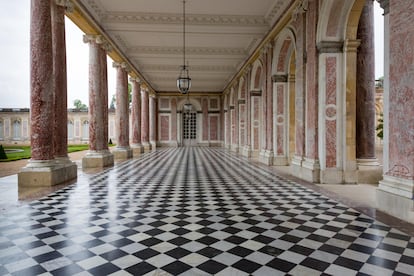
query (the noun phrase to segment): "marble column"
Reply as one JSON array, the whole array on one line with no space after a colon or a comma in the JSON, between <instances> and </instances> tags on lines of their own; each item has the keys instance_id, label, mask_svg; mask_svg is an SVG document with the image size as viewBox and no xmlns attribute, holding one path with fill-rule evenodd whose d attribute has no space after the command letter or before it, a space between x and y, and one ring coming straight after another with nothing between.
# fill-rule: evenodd
<instances>
[{"instance_id":1,"label":"marble column","mask_svg":"<svg viewBox=\"0 0 414 276\"><path fill-rule=\"evenodd\" d=\"M113 66L116 70L116 113L115 120L117 139L117 144L113 152L115 159L128 159L132 157L132 150L129 144L129 104L128 81L128 73L129 69L127 64L123 62L114 62Z\"/></svg>"},{"instance_id":2,"label":"marble column","mask_svg":"<svg viewBox=\"0 0 414 276\"><path fill-rule=\"evenodd\" d=\"M30 39L30 98L31 142L32 157L28 162L26 167L22 168L18 175L18 182L19 190L25 187L50 186L62 183L77 177L76 172L67 174L68 170L65 166L56 162L54 155L54 129L55 121L54 90L55 86L54 67L53 59L55 54L60 54L65 55L64 49L61 53L54 52L52 44L53 40L52 28L51 1L39 1L33 0L31 4ZM56 24L57 17L55 15L53 24ZM56 5L52 8L56 11Z\"/></svg>"},{"instance_id":3,"label":"marble column","mask_svg":"<svg viewBox=\"0 0 414 276\"><path fill-rule=\"evenodd\" d=\"M359 167L364 166L379 166L375 153L375 138L376 134L375 127L375 66L374 31L374 11L373 0L366 0L360 19L358 28L357 37L360 41L357 58L357 74L356 113L356 156Z\"/></svg>"},{"instance_id":4,"label":"marble column","mask_svg":"<svg viewBox=\"0 0 414 276\"><path fill-rule=\"evenodd\" d=\"M251 66L245 71L246 89L246 112L245 116L246 120L246 127L245 125L246 133L246 137L245 144L243 148L242 155L249 158L251 157L251 95L250 91L251 73Z\"/></svg>"},{"instance_id":5,"label":"marble column","mask_svg":"<svg viewBox=\"0 0 414 276\"><path fill-rule=\"evenodd\" d=\"M108 95L107 72L107 59L106 54L110 49L109 44L99 35L84 35L84 42L89 44L89 106L88 110L89 116L89 151L82 160L82 164L83 168L87 168L106 167L114 164L114 157L108 148Z\"/></svg>"},{"instance_id":6,"label":"marble column","mask_svg":"<svg viewBox=\"0 0 414 276\"><path fill-rule=\"evenodd\" d=\"M132 139L132 143L131 147L133 151L133 156L138 156L143 153L144 149L141 143L141 87L139 78L129 78L132 83L132 105L131 109Z\"/></svg>"},{"instance_id":7,"label":"marble column","mask_svg":"<svg viewBox=\"0 0 414 276\"><path fill-rule=\"evenodd\" d=\"M377 191L377 205L382 211L410 222L414 222L414 141L413 137L414 121L414 77L413 73L414 29L412 28L414 20L414 7L411 1L398 0L390 1L383 0L379 2L384 9L384 75L384 159L384 174Z\"/></svg>"},{"instance_id":8,"label":"marble column","mask_svg":"<svg viewBox=\"0 0 414 276\"><path fill-rule=\"evenodd\" d=\"M141 141L144 148L145 153L146 152L151 150L151 146L149 142L149 97L148 90L149 89L145 88L141 90L141 104L142 110L141 108L142 113L141 120Z\"/></svg>"},{"instance_id":9,"label":"marble column","mask_svg":"<svg viewBox=\"0 0 414 276\"><path fill-rule=\"evenodd\" d=\"M274 136L274 153L273 165L284 166L288 165L289 145L288 137L289 125L289 113L288 115L289 108L288 106L289 102L288 79L288 75L284 74L277 74L272 76L273 84L274 87L273 90L274 97L273 97L274 129L273 128Z\"/></svg>"},{"instance_id":10,"label":"marble column","mask_svg":"<svg viewBox=\"0 0 414 276\"><path fill-rule=\"evenodd\" d=\"M157 114L156 105L156 99L155 95L151 95L149 98L149 138L151 149L151 150L155 150L156 148L156 118Z\"/></svg>"}]
</instances>

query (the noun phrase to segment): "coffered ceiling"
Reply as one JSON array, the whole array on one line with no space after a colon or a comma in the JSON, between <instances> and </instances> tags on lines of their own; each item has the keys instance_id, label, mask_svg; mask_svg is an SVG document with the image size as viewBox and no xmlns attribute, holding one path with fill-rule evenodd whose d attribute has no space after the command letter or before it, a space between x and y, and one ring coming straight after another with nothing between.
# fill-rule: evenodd
<instances>
[{"instance_id":1,"label":"coffered ceiling","mask_svg":"<svg viewBox=\"0 0 414 276\"><path fill-rule=\"evenodd\" d=\"M186 57L188 61L192 83L191 91L200 92L221 92L253 52L278 19L293 1L284 0L186 0ZM157 92L177 92L176 82L183 60L183 33L182 0L76 0L75 3L82 12L87 15L99 26L133 66Z\"/></svg>"}]
</instances>

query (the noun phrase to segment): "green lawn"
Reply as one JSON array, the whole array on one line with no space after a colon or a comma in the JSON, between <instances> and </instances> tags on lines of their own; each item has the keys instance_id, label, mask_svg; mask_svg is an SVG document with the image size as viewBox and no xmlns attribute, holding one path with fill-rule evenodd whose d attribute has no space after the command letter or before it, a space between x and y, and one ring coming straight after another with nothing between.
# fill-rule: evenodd
<instances>
[{"instance_id":1,"label":"green lawn","mask_svg":"<svg viewBox=\"0 0 414 276\"><path fill-rule=\"evenodd\" d=\"M21 152L6 153L7 155L7 159L0 159L0 162L6 162L24 159L28 159L31 158L31 147L29 146L19 146L15 145L17 146L5 146L4 149L19 149L24 150ZM81 144L83 145L69 145L68 148L68 153L73 152L87 150L89 145L85 144Z\"/></svg>"}]
</instances>

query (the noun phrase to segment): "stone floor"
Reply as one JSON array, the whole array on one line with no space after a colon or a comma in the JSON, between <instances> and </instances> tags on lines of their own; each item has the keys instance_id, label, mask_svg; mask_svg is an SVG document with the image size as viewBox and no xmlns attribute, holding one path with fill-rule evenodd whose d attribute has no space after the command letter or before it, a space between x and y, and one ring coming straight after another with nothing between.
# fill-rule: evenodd
<instances>
[{"instance_id":1,"label":"stone floor","mask_svg":"<svg viewBox=\"0 0 414 276\"><path fill-rule=\"evenodd\" d=\"M33 200L26 196L26 201L18 201L19 194L10 188L16 180L16 175L0 179L0 203L0 275L232 275L414 275L414 228L379 212L369 205L348 206L358 201L347 199L322 187L301 181L271 167L266 167L237 156L219 148L190 147L186 148L164 148L118 164L101 172L79 172L77 181L54 191L42 191L45 195Z\"/></svg>"}]
</instances>

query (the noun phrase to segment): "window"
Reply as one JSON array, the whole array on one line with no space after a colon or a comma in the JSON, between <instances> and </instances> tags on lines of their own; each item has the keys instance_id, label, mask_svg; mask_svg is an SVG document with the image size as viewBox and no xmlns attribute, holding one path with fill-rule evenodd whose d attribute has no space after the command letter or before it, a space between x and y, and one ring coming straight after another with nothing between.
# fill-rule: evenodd
<instances>
[{"instance_id":1,"label":"window","mask_svg":"<svg viewBox=\"0 0 414 276\"><path fill-rule=\"evenodd\" d=\"M73 121L69 120L68 123L68 139L71 140L74 138L74 126Z\"/></svg>"},{"instance_id":2,"label":"window","mask_svg":"<svg viewBox=\"0 0 414 276\"><path fill-rule=\"evenodd\" d=\"M89 123L86 119L83 123L82 128L82 139L84 140L88 140L89 138Z\"/></svg>"},{"instance_id":3,"label":"window","mask_svg":"<svg viewBox=\"0 0 414 276\"><path fill-rule=\"evenodd\" d=\"M13 124L13 140L20 140L21 138L21 122L19 120L15 120Z\"/></svg>"}]
</instances>

